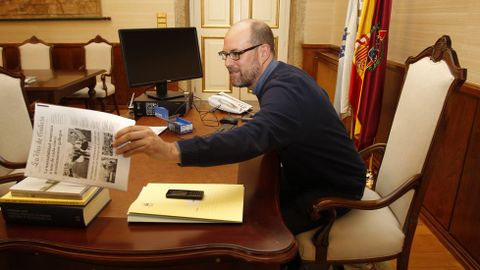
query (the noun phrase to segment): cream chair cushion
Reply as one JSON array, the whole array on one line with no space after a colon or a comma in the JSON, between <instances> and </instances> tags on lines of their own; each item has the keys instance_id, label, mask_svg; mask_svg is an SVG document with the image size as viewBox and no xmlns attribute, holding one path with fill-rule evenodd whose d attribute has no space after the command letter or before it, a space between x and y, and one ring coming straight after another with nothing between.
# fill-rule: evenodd
<instances>
[{"instance_id":1,"label":"cream chair cushion","mask_svg":"<svg viewBox=\"0 0 480 270\"><path fill-rule=\"evenodd\" d=\"M104 97L109 96L115 93L115 87L112 83L106 82L107 89L106 93L103 88L103 84L101 81L97 81L97 83L95 88L96 94L95 92L95 97L102 98L106 98ZM71 95L71 97L78 97L85 98L89 97L88 93L89 89L88 88L84 88L80 90Z\"/></svg>"},{"instance_id":2,"label":"cream chair cushion","mask_svg":"<svg viewBox=\"0 0 480 270\"><path fill-rule=\"evenodd\" d=\"M21 65L22 70L32 69L51 69L51 63L50 46L40 43L25 43L25 44L19 46Z\"/></svg>"},{"instance_id":3,"label":"cream chair cushion","mask_svg":"<svg viewBox=\"0 0 480 270\"><path fill-rule=\"evenodd\" d=\"M329 235L329 245L327 257L328 260L345 260L363 258L372 258L392 255L401 252L403 245L404 235L398 221L395 216L389 208L385 207L374 211L358 210L352 210L344 216L335 221ZM314 234L318 230L317 228L297 235L296 238L299 245L299 252L303 260L308 261L314 261L316 248L311 240ZM371 200L381 198L375 191L366 188L362 200Z\"/></svg>"}]
</instances>

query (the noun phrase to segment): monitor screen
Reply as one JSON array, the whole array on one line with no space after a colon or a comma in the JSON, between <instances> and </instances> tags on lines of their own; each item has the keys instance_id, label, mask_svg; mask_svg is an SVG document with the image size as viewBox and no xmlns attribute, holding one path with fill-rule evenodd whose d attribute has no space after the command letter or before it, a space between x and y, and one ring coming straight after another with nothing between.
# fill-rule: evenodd
<instances>
[{"instance_id":1,"label":"monitor screen","mask_svg":"<svg viewBox=\"0 0 480 270\"><path fill-rule=\"evenodd\" d=\"M119 37L129 86L134 87L148 85L155 85L156 89L152 94L147 91L147 95L162 99L175 98L181 94L173 92L167 91L167 84L168 82L200 78L203 74L198 42L196 28L192 27L186 27L184 28L159 28L137 29L119 29Z\"/></svg>"}]
</instances>

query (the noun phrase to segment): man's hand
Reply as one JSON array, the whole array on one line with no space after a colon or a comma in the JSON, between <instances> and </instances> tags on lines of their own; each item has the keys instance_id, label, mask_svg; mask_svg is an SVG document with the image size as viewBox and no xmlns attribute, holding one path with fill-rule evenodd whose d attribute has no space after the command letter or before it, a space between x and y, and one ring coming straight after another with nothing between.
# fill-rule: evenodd
<instances>
[{"instance_id":1,"label":"man's hand","mask_svg":"<svg viewBox=\"0 0 480 270\"><path fill-rule=\"evenodd\" d=\"M142 153L146 154L151 157L157 159L166 158L180 163L180 155L175 143L169 143L164 141L152 131L149 127L143 126L130 126L120 130L116 133L113 145L116 149L116 154L121 155L125 157L129 157L135 154Z\"/></svg>"}]
</instances>

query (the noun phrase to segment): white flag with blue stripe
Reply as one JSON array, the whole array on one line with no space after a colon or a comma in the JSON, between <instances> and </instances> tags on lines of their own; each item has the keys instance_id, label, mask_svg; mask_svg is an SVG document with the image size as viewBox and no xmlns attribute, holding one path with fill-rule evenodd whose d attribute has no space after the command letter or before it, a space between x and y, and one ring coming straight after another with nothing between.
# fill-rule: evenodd
<instances>
[{"instance_id":1,"label":"white flag with blue stripe","mask_svg":"<svg viewBox=\"0 0 480 270\"><path fill-rule=\"evenodd\" d=\"M342 38L342 42L339 55L337 74L336 88L334 100L334 105L335 109L341 118L343 118L350 115L350 106L348 98L349 96L350 79L352 68L352 62L357 29L358 27L358 20L359 8L361 8L360 0L350 0L348 6L344 31Z\"/></svg>"}]
</instances>

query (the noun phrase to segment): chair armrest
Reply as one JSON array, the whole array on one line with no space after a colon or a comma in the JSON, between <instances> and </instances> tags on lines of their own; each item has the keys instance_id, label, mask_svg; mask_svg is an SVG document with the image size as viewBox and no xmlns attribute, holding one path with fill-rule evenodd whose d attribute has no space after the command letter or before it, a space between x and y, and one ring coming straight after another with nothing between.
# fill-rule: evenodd
<instances>
[{"instance_id":1,"label":"chair armrest","mask_svg":"<svg viewBox=\"0 0 480 270\"><path fill-rule=\"evenodd\" d=\"M384 152L385 154L386 143L376 143L365 148L358 152L363 157L364 157L371 154L380 154L383 156Z\"/></svg>"},{"instance_id":2,"label":"chair armrest","mask_svg":"<svg viewBox=\"0 0 480 270\"><path fill-rule=\"evenodd\" d=\"M14 182L18 183L19 182L24 179L25 179L25 175L22 173L18 173L16 174L7 175L3 176L0 176L0 184L2 184Z\"/></svg>"},{"instance_id":3,"label":"chair armrest","mask_svg":"<svg viewBox=\"0 0 480 270\"><path fill-rule=\"evenodd\" d=\"M112 77L110 73L105 73L101 74L101 80L103 85L102 88L105 92L107 92L106 79L107 75L108 77Z\"/></svg>"},{"instance_id":4,"label":"chair armrest","mask_svg":"<svg viewBox=\"0 0 480 270\"><path fill-rule=\"evenodd\" d=\"M25 168L26 166L26 162L15 162L9 161L4 158L0 155L0 166L2 166L9 169L18 169Z\"/></svg>"},{"instance_id":5,"label":"chair armrest","mask_svg":"<svg viewBox=\"0 0 480 270\"><path fill-rule=\"evenodd\" d=\"M367 172L366 176L367 180L366 182L366 186L374 190L376 186L376 182L380 166L383 159L386 147L386 143L376 143L365 148L360 151L359 152L367 167Z\"/></svg>"},{"instance_id":6,"label":"chair armrest","mask_svg":"<svg viewBox=\"0 0 480 270\"><path fill-rule=\"evenodd\" d=\"M413 189L418 189L422 175L417 173L385 197L375 200L353 200L336 197L332 197L322 198L318 200L313 204L310 215L313 220L317 220L322 216L322 212L326 211L330 211L340 207L353 209L370 210L374 210L382 208L388 206L409 191Z\"/></svg>"},{"instance_id":7,"label":"chair armrest","mask_svg":"<svg viewBox=\"0 0 480 270\"><path fill-rule=\"evenodd\" d=\"M388 206L410 190L419 188L422 175L416 174L393 191L388 195L382 198L375 200L353 200L335 197L320 198L312 207L310 215L313 221L322 218L325 220L324 224L316 231L312 237L312 241L316 248L315 251L315 260L319 262L323 262L327 261L327 254L329 242L329 233L336 219L336 212L335 208L340 207L348 208L352 209L371 210L379 209Z\"/></svg>"},{"instance_id":8,"label":"chair armrest","mask_svg":"<svg viewBox=\"0 0 480 270\"><path fill-rule=\"evenodd\" d=\"M112 77L111 73L102 73L101 75L101 79L103 82L106 78L107 77Z\"/></svg>"},{"instance_id":9,"label":"chair armrest","mask_svg":"<svg viewBox=\"0 0 480 270\"><path fill-rule=\"evenodd\" d=\"M327 253L329 241L328 238L330 231L336 219L336 212L335 208L340 207L365 210L376 210L388 206L409 191L413 189L416 190L420 187L421 174L416 174L385 197L375 200L352 200L335 197L320 198L312 207L310 215L313 221L322 218L327 222L317 230L313 235L312 240L316 248L316 256L315 254L316 261L327 261Z\"/></svg>"}]
</instances>

